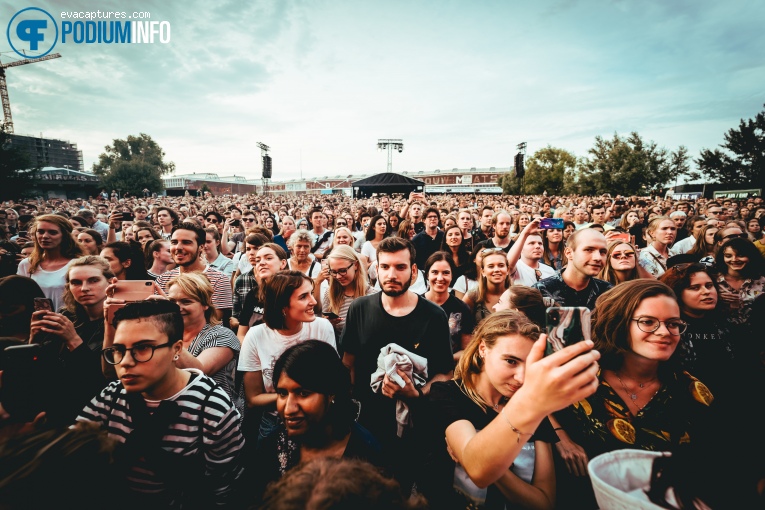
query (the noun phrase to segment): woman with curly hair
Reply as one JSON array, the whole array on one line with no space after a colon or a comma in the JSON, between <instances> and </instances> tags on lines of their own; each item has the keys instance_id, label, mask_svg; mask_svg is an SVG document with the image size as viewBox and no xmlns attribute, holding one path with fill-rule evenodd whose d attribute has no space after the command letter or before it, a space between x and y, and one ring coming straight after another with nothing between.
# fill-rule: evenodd
<instances>
[{"instance_id":1,"label":"woman with curly hair","mask_svg":"<svg viewBox=\"0 0 765 510\"><path fill-rule=\"evenodd\" d=\"M31 255L20 262L17 271L18 275L29 277L36 281L45 295L53 301L53 310L57 310L63 306L63 297L66 281L67 268L70 262L81 255L80 247L72 234L73 228L68 219L62 216L51 214L36 217L31 229L35 245Z\"/></svg>"}]
</instances>

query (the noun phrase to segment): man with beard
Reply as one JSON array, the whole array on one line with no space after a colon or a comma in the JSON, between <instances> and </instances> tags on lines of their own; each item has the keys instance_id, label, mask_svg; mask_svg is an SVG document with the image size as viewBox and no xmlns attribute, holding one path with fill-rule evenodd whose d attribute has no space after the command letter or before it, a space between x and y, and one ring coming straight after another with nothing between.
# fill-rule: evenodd
<instances>
[{"instance_id":1,"label":"man with beard","mask_svg":"<svg viewBox=\"0 0 765 510\"><path fill-rule=\"evenodd\" d=\"M556 273L552 276L536 282L533 287L538 288L544 297L552 298L560 306L574 307L581 306L593 310L598 297L614 285L610 283L595 277L607 262L607 245L605 236L596 230L592 229L583 229L573 232L567 241L565 252L568 262L564 270Z\"/></svg>"},{"instance_id":2,"label":"man with beard","mask_svg":"<svg viewBox=\"0 0 765 510\"><path fill-rule=\"evenodd\" d=\"M503 210L495 213L492 219L492 229L495 231L493 237L479 243L475 247L475 251L479 251L488 248L501 248L508 254L513 244L509 236L513 219L510 214Z\"/></svg>"},{"instance_id":3,"label":"man with beard","mask_svg":"<svg viewBox=\"0 0 765 510\"><path fill-rule=\"evenodd\" d=\"M202 273L211 282L213 289L212 301L215 308L221 312L223 324L228 324L231 316L233 304L231 280L227 275L204 263L200 257L206 243L206 232L202 228L187 222L182 222L175 229L170 240L171 245L170 249L173 261L178 266L157 276L156 281L166 293L166 283L174 277L184 273L195 272Z\"/></svg>"},{"instance_id":4,"label":"man with beard","mask_svg":"<svg viewBox=\"0 0 765 510\"><path fill-rule=\"evenodd\" d=\"M417 273L415 249L410 241L399 237L390 237L382 240L377 247L378 275L382 292L358 298L350 306L340 344L344 364L349 368L354 386L354 396L361 404L359 423L372 432L390 454L394 473L402 484L410 484L419 459L411 428L406 428L399 438L397 416L401 408L398 402L403 402L416 423L416 412L421 408L423 395L428 393L433 382L451 380L454 365L447 317L441 307L410 291L409 288ZM404 383L403 387L385 374L378 394L370 386L371 375L378 370L378 358L382 349L393 342L402 348L427 360L427 383L422 387L416 387L411 378L397 368L398 375Z\"/></svg>"},{"instance_id":5,"label":"man with beard","mask_svg":"<svg viewBox=\"0 0 765 510\"><path fill-rule=\"evenodd\" d=\"M532 286L541 279L550 277L555 275L555 270L550 266L540 262L543 257L544 251L543 241L539 229L539 219L534 219L523 229L508 255L508 272L511 276L514 284Z\"/></svg>"}]
</instances>

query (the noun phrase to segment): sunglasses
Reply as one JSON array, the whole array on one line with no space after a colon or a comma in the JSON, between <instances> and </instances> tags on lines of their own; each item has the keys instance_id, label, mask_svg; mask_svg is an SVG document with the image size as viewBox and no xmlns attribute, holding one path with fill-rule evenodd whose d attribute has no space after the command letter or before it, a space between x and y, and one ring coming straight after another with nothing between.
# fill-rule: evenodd
<instances>
[{"instance_id":1,"label":"sunglasses","mask_svg":"<svg viewBox=\"0 0 765 510\"><path fill-rule=\"evenodd\" d=\"M740 233L742 234L730 234L723 237L723 240L725 240L737 238L748 239L748 234L744 233Z\"/></svg>"},{"instance_id":2,"label":"sunglasses","mask_svg":"<svg viewBox=\"0 0 765 510\"><path fill-rule=\"evenodd\" d=\"M210 223L219 223L219 220L216 218L207 218L206 221Z\"/></svg>"},{"instance_id":3,"label":"sunglasses","mask_svg":"<svg viewBox=\"0 0 765 510\"><path fill-rule=\"evenodd\" d=\"M627 252L617 253L612 253L612 257L618 260L631 258L635 256L635 252L631 251Z\"/></svg>"}]
</instances>

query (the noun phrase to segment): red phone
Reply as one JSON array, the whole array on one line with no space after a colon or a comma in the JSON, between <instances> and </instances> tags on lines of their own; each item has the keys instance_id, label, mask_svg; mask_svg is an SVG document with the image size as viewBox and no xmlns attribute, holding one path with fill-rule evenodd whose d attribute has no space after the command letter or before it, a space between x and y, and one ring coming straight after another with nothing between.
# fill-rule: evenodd
<instances>
[{"instance_id":1,"label":"red phone","mask_svg":"<svg viewBox=\"0 0 765 510\"><path fill-rule=\"evenodd\" d=\"M613 235L609 237L609 241L619 241L628 243L632 243L632 236L628 233L619 233Z\"/></svg>"},{"instance_id":2,"label":"red phone","mask_svg":"<svg viewBox=\"0 0 765 510\"><path fill-rule=\"evenodd\" d=\"M154 295L155 288L153 280L121 280L115 283L116 287L112 298L124 300L126 304L130 302L142 301L146 299L150 296ZM110 324L113 320L116 309L123 307L123 304L111 305L108 307L108 315L107 320Z\"/></svg>"}]
</instances>

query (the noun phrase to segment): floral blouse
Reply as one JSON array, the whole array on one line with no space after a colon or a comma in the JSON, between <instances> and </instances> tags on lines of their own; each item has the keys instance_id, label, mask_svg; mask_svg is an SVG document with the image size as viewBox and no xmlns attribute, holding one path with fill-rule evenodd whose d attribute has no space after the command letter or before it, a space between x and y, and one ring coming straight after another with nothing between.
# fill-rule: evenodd
<instances>
[{"instance_id":1,"label":"floral blouse","mask_svg":"<svg viewBox=\"0 0 765 510\"><path fill-rule=\"evenodd\" d=\"M555 415L572 440L584 448L589 458L618 449L639 449L653 451L671 450L674 445L688 443L693 440L695 430L707 422L714 397L705 385L687 372L671 374L669 381L664 384L650 402L634 417L614 389L603 377L601 372L599 376L600 384L595 394L559 412Z\"/></svg>"},{"instance_id":2,"label":"floral blouse","mask_svg":"<svg viewBox=\"0 0 765 510\"><path fill-rule=\"evenodd\" d=\"M719 275L717 278L719 296L728 321L733 324L744 324L748 322L752 304L756 297L765 291L765 276L755 279L746 279L741 286L739 290L734 289L725 279L724 275Z\"/></svg>"}]
</instances>

